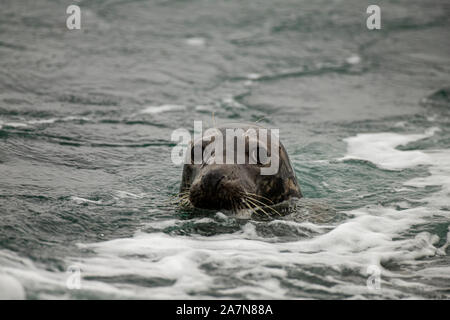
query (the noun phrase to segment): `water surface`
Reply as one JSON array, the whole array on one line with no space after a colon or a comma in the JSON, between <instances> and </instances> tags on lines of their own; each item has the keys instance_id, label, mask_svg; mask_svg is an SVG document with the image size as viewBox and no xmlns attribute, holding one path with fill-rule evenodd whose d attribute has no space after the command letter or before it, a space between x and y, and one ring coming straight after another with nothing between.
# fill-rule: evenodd
<instances>
[{"instance_id":1,"label":"water surface","mask_svg":"<svg viewBox=\"0 0 450 320\"><path fill-rule=\"evenodd\" d=\"M448 253L450 214L450 97L450 8L446 0L381 2L382 30L370 31L365 26L367 1L167 1L78 1L82 14L82 29L70 32L65 25L65 10L71 1L4 1L0 18L0 296L34 299L63 298L76 299L135 298L158 299L238 298L251 299L345 299L450 298L450 271ZM258 121L265 126L280 129L281 139L289 154L306 199L330 204L337 211L335 219L322 223L312 219L241 220L223 214L193 215L168 201L178 191L182 168L171 163L172 131L180 127L192 130L194 119L211 125L213 111L216 123ZM381 290L369 290L367 267L376 266L381 272ZM81 290L70 290L66 283L72 269L81 268Z\"/></svg>"}]
</instances>

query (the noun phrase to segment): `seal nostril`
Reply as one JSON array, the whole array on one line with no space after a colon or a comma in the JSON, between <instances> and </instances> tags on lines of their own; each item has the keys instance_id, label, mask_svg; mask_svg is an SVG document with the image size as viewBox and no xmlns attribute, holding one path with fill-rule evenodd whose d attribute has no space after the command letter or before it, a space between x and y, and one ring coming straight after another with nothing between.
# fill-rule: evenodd
<instances>
[{"instance_id":1,"label":"seal nostril","mask_svg":"<svg viewBox=\"0 0 450 320\"><path fill-rule=\"evenodd\" d=\"M202 179L202 185L204 189L204 190L215 191L217 190L221 182L226 176L224 175L220 172L209 172L209 173L205 175Z\"/></svg>"},{"instance_id":2,"label":"seal nostril","mask_svg":"<svg viewBox=\"0 0 450 320\"><path fill-rule=\"evenodd\" d=\"M215 190L217 190L220 183L225 177L226 176L223 176L219 178L214 187Z\"/></svg>"}]
</instances>

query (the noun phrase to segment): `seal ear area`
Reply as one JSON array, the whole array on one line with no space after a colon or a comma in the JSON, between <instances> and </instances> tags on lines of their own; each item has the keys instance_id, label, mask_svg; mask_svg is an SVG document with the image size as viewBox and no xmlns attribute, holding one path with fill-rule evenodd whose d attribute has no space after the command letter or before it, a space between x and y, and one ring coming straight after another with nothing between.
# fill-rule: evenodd
<instances>
[{"instance_id":1,"label":"seal ear area","mask_svg":"<svg viewBox=\"0 0 450 320\"><path fill-rule=\"evenodd\" d=\"M291 178L285 180L285 185L286 193L288 194L289 198L292 197L296 197L301 198L302 196L302 194L295 177L291 177Z\"/></svg>"},{"instance_id":2,"label":"seal ear area","mask_svg":"<svg viewBox=\"0 0 450 320\"><path fill-rule=\"evenodd\" d=\"M287 195L284 182L280 176L276 175L270 176L261 176L262 179L259 182L258 194L259 194L271 200L275 204L281 202L285 200Z\"/></svg>"},{"instance_id":3,"label":"seal ear area","mask_svg":"<svg viewBox=\"0 0 450 320\"><path fill-rule=\"evenodd\" d=\"M280 169L279 176L283 178L284 184L284 189L286 194L288 198L292 197L296 197L301 198L302 194L294 171L290 163L288 158L287 153L281 155L283 159Z\"/></svg>"},{"instance_id":4,"label":"seal ear area","mask_svg":"<svg viewBox=\"0 0 450 320\"><path fill-rule=\"evenodd\" d=\"M199 172L199 165L184 164L183 167L182 177L180 187L180 192L182 192L190 188Z\"/></svg>"}]
</instances>

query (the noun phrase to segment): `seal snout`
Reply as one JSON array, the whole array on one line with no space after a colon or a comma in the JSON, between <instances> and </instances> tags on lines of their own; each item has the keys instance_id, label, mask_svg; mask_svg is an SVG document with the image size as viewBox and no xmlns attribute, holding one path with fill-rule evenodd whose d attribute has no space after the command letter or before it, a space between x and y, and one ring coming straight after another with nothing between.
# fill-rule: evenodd
<instances>
[{"instance_id":1,"label":"seal snout","mask_svg":"<svg viewBox=\"0 0 450 320\"><path fill-rule=\"evenodd\" d=\"M218 170L207 173L202 179L201 182L204 187L210 189L208 190L214 192L218 191L219 187L221 183L226 177L223 173Z\"/></svg>"},{"instance_id":2,"label":"seal snout","mask_svg":"<svg viewBox=\"0 0 450 320\"><path fill-rule=\"evenodd\" d=\"M235 204L240 198L243 191L242 185L234 175L221 169L215 169L207 172L196 180L193 184L190 189L189 199L195 207L207 209L232 209Z\"/></svg>"}]
</instances>

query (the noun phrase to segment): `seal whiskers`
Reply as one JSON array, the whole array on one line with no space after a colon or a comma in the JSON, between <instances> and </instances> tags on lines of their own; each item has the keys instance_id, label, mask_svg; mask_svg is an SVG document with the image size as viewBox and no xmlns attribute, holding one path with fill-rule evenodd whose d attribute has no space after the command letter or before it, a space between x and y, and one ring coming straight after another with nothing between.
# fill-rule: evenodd
<instances>
[{"instance_id":1,"label":"seal whiskers","mask_svg":"<svg viewBox=\"0 0 450 320\"><path fill-rule=\"evenodd\" d=\"M246 201L252 205L257 209L262 211L267 217L270 217L270 215L260 206L248 198L246 198Z\"/></svg>"},{"instance_id":2,"label":"seal whiskers","mask_svg":"<svg viewBox=\"0 0 450 320\"><path fill-rule=\"evenodd\" d=\"M270 209L273 212L280 216L282 215L279 212L269 205L266 204L256 199L249 196L246 196L246 199L250 201L251 204L253 201L253 204L258 206L258 207L262 207ZM255 203L256 201L256 204Z\"/></svg>"},{"instance_id":3,"label":"seal whiskers","mask_svg":"<svg viewBox=\"0 0 450 320\"><path fill-rule=\"evenodd\" d=\"M242 200L243 202L250 211L251 214L256 213L257 213L253 207L247 202L248 201L244 199Z\"/></svg>"},{"instance_id":4,"label":"seal whiskers","mask_svg":"<svg viewBox=\"0 0 450 320\"><path fill-rule=\"evenodd\" d=\"M272 200L266 197L260 195L254 194L256 193L251 193L246 191L245 194L248 195L255 197L262 198L260 199L266 200L270 202L270 204L274 204Z\"/></svg>"},{"instance_id":5,"label":"seal whiskers","mask_svg":"<svg viewBox=\"0 0 450 320\"><path fill-rule=\"evenodd\" d=\"M183 191L178 194L173 196L169 199L170 203L171 203L182 206L183 207L187 207L191 206L191 204L189 198L189 191Z\"/></svg>"},{"instance_id":6,"label":"seal whiskers","mask_svg":"<svg viewBox=\"0 0 450 320\"><path fill-rule=\"evenodd\" d=\"M267 208L271 210L275 213L281 216L281 214L271 206L274 205L273 201L263 196L253 193L245 192L243 195L245 198L255 202L260 206ZM255 197L262 198L260 199L266 200L271 204L269 205L267 204L255 198Z\"/></svg>"}]
</instances>

